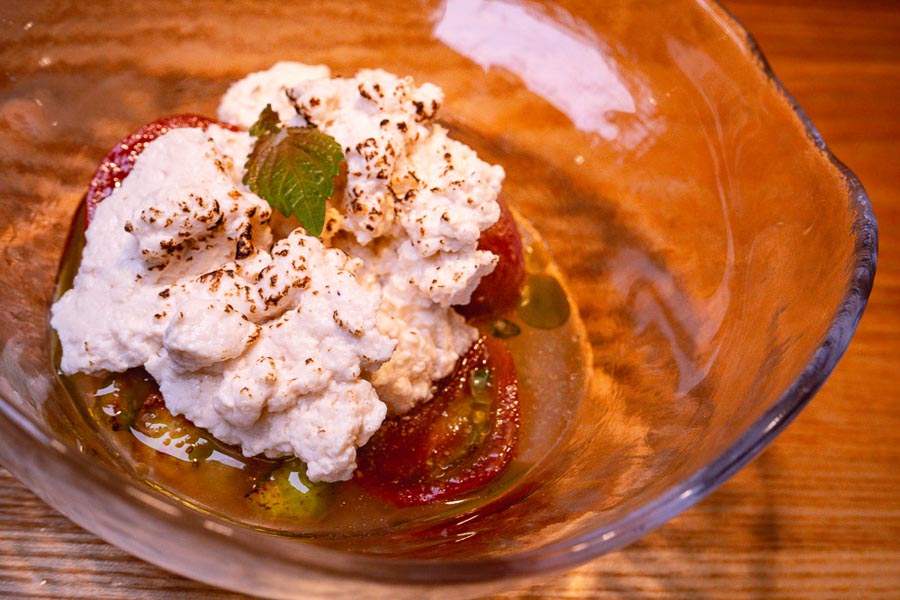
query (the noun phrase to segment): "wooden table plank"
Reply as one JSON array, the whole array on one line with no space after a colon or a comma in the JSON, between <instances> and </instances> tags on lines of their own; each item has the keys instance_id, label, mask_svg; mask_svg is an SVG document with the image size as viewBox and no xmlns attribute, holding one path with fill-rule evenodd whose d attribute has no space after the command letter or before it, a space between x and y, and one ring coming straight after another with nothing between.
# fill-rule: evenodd
<instances>
[{"instance_id":1,"label":"wooden table plank","mask_svg":"<svg viewBox=\"0 0 900 600\"><path fill-rule=\"evenodd\" d=\"M726 5L753 31L777 73L810 115L835 153L857 172L871 194L881 232L878 275L868 310L844 359L814 401L763 455L696 507L624 550L505 598L642 598L897 597L900 592L900 380L897 357L900 346L900 95L900 3L893 1L802 1L729 0ZM167 573L131 557L68 522L0 468L0 597L31 598L115 599L240 598Z\"/></svg>"}]
</instances>

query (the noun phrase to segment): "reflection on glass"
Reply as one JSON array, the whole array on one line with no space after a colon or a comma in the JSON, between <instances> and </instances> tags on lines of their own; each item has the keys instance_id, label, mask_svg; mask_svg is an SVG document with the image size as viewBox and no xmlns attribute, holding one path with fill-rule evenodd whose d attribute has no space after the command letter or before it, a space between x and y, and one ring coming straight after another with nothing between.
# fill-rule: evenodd
<instances>
[{"instance_id":1,"label":"reflection on glass","mask_svg":"<svg viewBox=\"0 0 900 600\"><path fill-rule=\"evenodd\" d=\"M636 102L614 70L596 38L574 28L574 17L568 26L528 3L499 0L446 0L434 31L435 37L486 70L492 67L503 67L518 76L531 91L541 96L570 118L576 127L584 131L594 132L611 141L620 135L619 127L614 121L614 113L636 114Z\"/></svg>"}]
</instances>

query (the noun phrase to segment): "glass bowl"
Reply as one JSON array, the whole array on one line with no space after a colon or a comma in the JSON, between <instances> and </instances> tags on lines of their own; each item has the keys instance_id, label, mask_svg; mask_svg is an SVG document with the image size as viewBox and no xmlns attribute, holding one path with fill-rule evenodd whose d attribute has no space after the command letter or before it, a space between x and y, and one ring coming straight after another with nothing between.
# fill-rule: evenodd
<instances>
[{"instance_id":1,"label":"glass bowl","mask_svg":"<svg viewBox=\"0 0 900 600\"><path fill-rule=\"evenodd\" d=\"M702 0L663 3L448 0L387 7L378 2L196 2L172 8L165 2L22 3L5 9L0 57L5 78L0 94L0 332L0 462L45 500L79 524L144 560L206 583L263 596L416 597L481 594L520 585L551 571L566 569L625 545L692 505L762 450L817 391L845 349L864 308L874 275L878 232L869 202L857 179L831 155L810 123L774 78L748 35L723 8ZM483 156L506 167L509 202L540 231L564 273L587 328L593 358L591 383L562 437L516 491L514 499L430 528L313 542L242 527L186 506L128 476L87 439L51 364L48 309L70 222L98 160L124 135L165 113L212 113L228 82L280 60L328 64L338 75L373 66L438 84L447 92L441 120Z\"/></svg>"}]
</instances>

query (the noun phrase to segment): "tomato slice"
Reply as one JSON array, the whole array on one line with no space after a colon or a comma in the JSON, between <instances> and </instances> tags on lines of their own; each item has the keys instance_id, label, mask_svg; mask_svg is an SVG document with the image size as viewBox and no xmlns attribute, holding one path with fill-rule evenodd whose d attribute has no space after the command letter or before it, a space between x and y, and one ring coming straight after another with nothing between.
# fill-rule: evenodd
<instances>
[{"instance_id":1,"label":"tomato slice","mask_svg":"<svg viewBox=\"0 0 900 600\"><path fill-rule=\"evenodd\" d=\"M413 506L454 499L486 484L498 476L513 458L519 430L518 386L512 356L503 340L487 336L478 340L460 360L453 374L441 381L434 397L405 415L386 420L367 445L360 449L356 476L359 483L369 493L400 506Z\"/></svg>"},{"instance_id":2,"label":"tomato slice","mask_svg":"<svg viewBox=\"0 0 900 600\"><path fill-rule=\"evenodd\" d=\"M86 226L89 224L97 205L117 188L133 168L137 157L149 143L172 129L193 127L205 129L212 123L236 131L236 127L197 114L178 114L151 122L125 138L108 153L94 174L85 197L86 211Z\"/></svg>"},{"instance_id":3,"label":"tomato slice","mask_svg":"<svg viewBox=\"0 0 900 600\"><path fill-rule=\"evenodd\" d=\"M497 222L481 234L477 249L490 251L498 256L499 260L493 272L482 279L472 295L470 302L466 305L455 307L458 312L469 319L502 314L514 308L518 303L526 275L522 241L514 219L502 198L499 201L501 213Z\"/></svg>"}]
</instances>

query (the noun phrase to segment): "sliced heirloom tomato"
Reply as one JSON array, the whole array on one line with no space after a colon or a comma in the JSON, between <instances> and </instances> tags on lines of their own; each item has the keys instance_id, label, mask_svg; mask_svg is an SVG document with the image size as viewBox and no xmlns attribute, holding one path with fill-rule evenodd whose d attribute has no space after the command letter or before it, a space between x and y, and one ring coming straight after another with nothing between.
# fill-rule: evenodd
<instances>
[{"instance_id":1,"label":"sliced heirloom tomato","mask_svg":"<svg viewBox=\"0 0 900 600\"><path fill-rule=\"evenodd\" d=\"M492 252L500 258L493 272L483 278L473 293L469 304L455 307L456 311L469 319L500 315L514 308L518 303L526 275L522 242L514 218L501 197L499 201L501 212L498 221L480 235L478 249Z\"/></svg>"},{"instance_id":2,"label":"sliced heirloom tomato","mask_svg":"<svg viewBox=\"0 0 900 600\"><path fill-rule=\"evenodd\" d=\"M513 458L519 430L518 386L512 357L504 341L488 336L478 340L460 360L453 374L441 381L434 397L405 415L388 419L358 454L357 482L371 494L400 506L413 506L454 499L483 486L501 474Z\"/></svg>"},{"instance_id":3,"label":"sliced heirloom tomato","mask_svg":"<svg viewBox=\"0 0 900 600\"><path fill-rule=\"evenodd\" d=\"M184 128L200 128L205 130L212 123L238 132L238 128L206 117L194 114L179 114L160 119L147 124L121 141L107 154L94 174L85 197L86 211L86 227L90 222L97 205L117 188L133 168L137 157L149 143L173 129Z\"/></svg>"}]
</instances>

